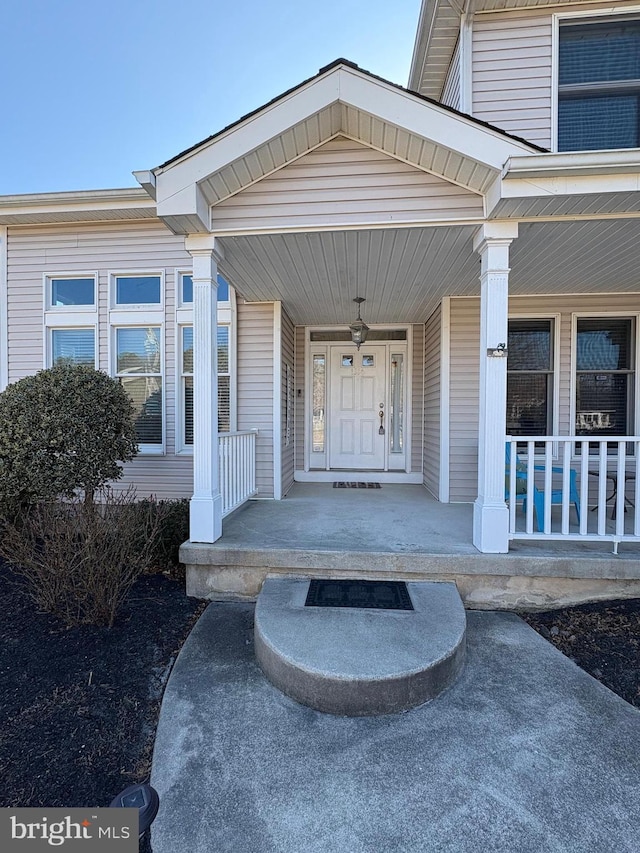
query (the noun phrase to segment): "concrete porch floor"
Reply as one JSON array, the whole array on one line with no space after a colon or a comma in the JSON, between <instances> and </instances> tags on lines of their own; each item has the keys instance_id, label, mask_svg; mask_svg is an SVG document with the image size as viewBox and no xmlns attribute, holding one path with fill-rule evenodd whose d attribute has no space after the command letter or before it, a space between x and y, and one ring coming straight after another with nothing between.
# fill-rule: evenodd
<instances>
[{"instance_id":1,"label":"concrete porch floor","mask_svg":"<svg viewBox=\"0 0 640 853\"><path fill-rule=\"evenodd\" d=\"M380 488L335 488L330 484L295 484L282 501L252 501L223 521L223 537L212 545L185 542L180 554L187 567L187 591L191 594L215 599L234 598L255 599L267 574L346 577L361 576L455 581L467 606L496 608L520 606L543 607L596 599L640 596L640 544L621 545L619 555L613 555L611 542L513 542L509 554L493 555L479 553L472 544L472 504L440 504L421 485L384 485Z\"/></svg>"}]
</instances>

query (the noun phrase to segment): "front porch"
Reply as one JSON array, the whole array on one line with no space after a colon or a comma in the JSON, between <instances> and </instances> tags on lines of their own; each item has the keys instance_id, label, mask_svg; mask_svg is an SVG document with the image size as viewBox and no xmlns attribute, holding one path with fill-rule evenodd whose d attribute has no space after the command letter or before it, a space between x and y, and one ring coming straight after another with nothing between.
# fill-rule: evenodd
<instances>
[{"instance_id":1,"label":"front porch","mask_svg":"<svg viewBox=\"0 0 640 853\"><path fill-rule=\"evenodd\" d=\"M184 543L180 557L187 566L187 593L214 599L255 598L268 574L323 577L352 577L455 581L466 606L477 608L545 607L611 597L634 597L640 595L640 545L622 543L619 555L613 555L611 542L535 540L512 543L509 554L481 554L472 543L473 505L437 502L421 485L383 485L379 488L334 488L332 484L296 483L282 501L252 501L223 520L222 536L215 544ZM563 507L553 507L553 517L560 516ZM633 525L633 513L629 513L624 525ZM615 530L616 521L609 518L605 524Z\"/></svg>"}]
</instances>

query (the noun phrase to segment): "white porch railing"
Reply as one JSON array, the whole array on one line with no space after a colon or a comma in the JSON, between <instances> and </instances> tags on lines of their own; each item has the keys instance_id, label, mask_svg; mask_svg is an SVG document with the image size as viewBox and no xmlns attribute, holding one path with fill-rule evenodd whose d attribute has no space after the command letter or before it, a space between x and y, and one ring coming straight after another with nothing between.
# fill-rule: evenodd
<instances>
[{"instance_id":1,"label":"white porch railing","mask_svg":"<svg viewBox=\"0 0 640 853\"><path fill-rule=\"evenodd\" d=\"M220 490L222 497L222 514L223 518L256 494L256 439L257 431L219 433L219 466Z\"/></svg>"},{"instance_id":2,"label":"white porch railing","mask_svg":"<svg viewBox=\"0 0 640 853\"><path fill-rule=\"evenodd\" d=\"M640 436L617 436L604 439L581 436L506 436L510 447L511 464L505 470L505 497L509 506L509 538L517 539L612 541L615 554L621 541L640 541L640 480L636 479L636 461L640 452ZM576 501L579 507L579 520L575 505Z\"/></svg>"}]
</instances>

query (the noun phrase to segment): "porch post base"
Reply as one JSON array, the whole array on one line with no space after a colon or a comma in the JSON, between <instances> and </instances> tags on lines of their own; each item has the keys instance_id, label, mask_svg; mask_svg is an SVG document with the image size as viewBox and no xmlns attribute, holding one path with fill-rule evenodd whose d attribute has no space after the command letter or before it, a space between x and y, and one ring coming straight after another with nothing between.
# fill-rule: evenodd
<instances>
[{"instance_id":1,"label":"porch post base","mask_svg":"<svg viewBox=\"0 0 640 853\"><path fill-rule=\"evenodd\" d=\"M509 511L507 505L488 504L484 503L481 497L474 502L473 523L473 544L481 553L507 553L509 549L508 527L509 521Z\"/></svg>"},{"instance_id":2,"label":"porch post base","mask_svg":"<svg viewBox=\"0 0 640 853\"><path fill-rule=\"evenodd\" d=\"M190 541L201 543L215 543L222 535L222 496L219 494L207 497L193 496L190 501L190 527L189 531Z\"/></svg>"}]
</instances>

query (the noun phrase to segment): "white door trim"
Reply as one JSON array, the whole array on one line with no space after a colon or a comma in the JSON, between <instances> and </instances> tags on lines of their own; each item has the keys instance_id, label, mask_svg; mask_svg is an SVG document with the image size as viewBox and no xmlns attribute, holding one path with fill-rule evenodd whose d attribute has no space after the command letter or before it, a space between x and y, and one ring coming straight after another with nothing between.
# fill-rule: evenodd
<instances>
[{"instance_id":1,"label":"white door trim","mask_svg":"<svg viewBox=\"0 0 640 853\"><path fill-rule=\"evenodd\" d=\"M311 332L345 331L343 326L306 326L305 330L304 451L304 470L295 470L295 480L301 482L328 482L336 479L336 473L347 473L328 469L329 452L328 447L329 424L327 420L326 429L325 451L321 467L312 468L311 452L312 356L314 352L324 352L327 375L326 400L330 401L330 346L343 344L354 346L346 342L335 342L331 341L311 342ZM406 341L370 341L371 345L383 345L388 347L388 355L390 356L395 344L405 355L404 443L405 447L404 469L380 472L369 472L377 475L367 479L362 471L351 471L352 478L363 482L372 481L406 483L422 483L422 471L413 472L411 468L412 460L413 380L413 326L409 324L380 324L370 328L381 331L401 330L406 332Z\"/></svg>"}]
</instances>

